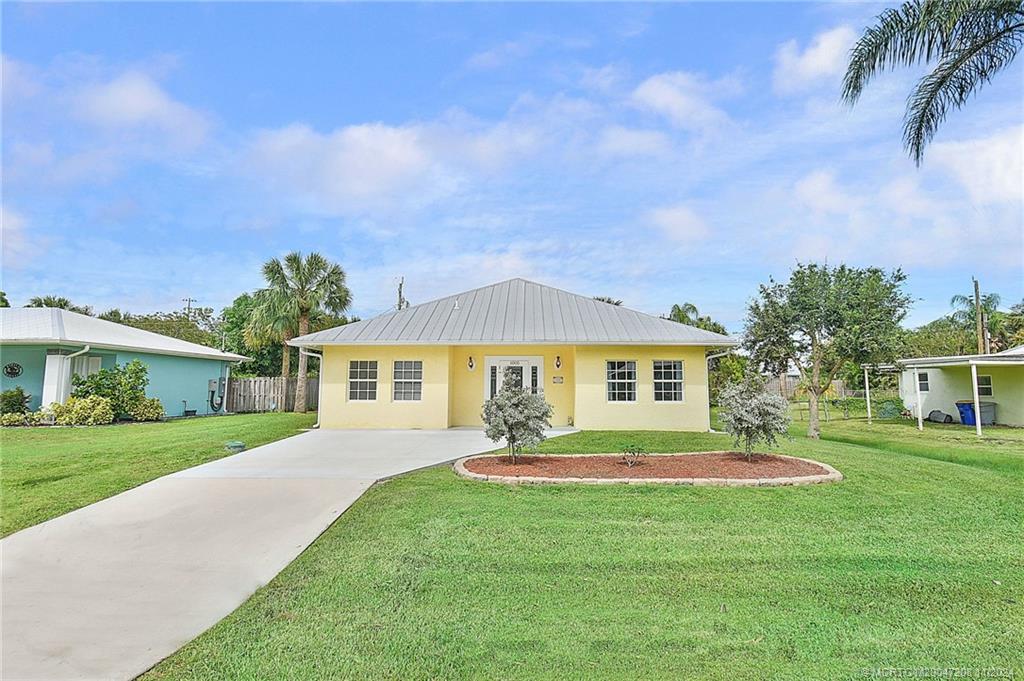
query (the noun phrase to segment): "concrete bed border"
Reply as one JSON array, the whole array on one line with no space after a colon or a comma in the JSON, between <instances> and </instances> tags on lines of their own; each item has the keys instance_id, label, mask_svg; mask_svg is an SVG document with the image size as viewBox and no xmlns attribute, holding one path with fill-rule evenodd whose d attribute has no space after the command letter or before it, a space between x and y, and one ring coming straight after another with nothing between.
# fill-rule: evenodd
<instances>
[{"instance_id":1,"label":"concrete bed border","mask_svg":"<svg viewBox=\"0 0 1024 681\"><path fill-rule=\"evenodd\" d=\"M823 474L791 477L765 478L604 478L487 475L470 471L464 466L467 461L474 459L497 456L490 453L469 456L458 459L452 465L456 474L467 479L508 484L590 484L597 485L620 484L656 484L702 486L757 487L795 486L828 483L841 481L844 477L838 470L827 464L809 459L780 454L770 455L816 464L827 471ZM725 451L709 451L647 454L647 456L674 456L696 454L709 454L730 453ZM620 454L609 454L572 454L568 455L548 454L529 456L597 456L620 457Z\"/></svg>"}]
</instances>

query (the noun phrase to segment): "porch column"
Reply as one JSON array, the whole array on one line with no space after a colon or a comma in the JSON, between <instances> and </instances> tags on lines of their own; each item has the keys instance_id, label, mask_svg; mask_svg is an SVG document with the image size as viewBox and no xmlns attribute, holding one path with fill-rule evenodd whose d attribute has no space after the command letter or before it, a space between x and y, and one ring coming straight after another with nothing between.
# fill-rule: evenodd
<instances>
[{"instance_id":1,"label":"porch column","mask_svg":"<svg viewBox=\"0 0 1024 681\"><path fill-rule=\"evenodd\" d=\"M54 402L63 403L69 395L69 370L67 366L66 355L55 352L48 352L45 358L41 403L41 408L47 407Z\"/></svg>"},{"instance_id":2,"label":"porch column","mask_svg":"<svg viewBox=\"0 0 1024 681\"><path fill-rule=\"evenodd\" d=\"M982 430L980 404L978 386L977 365L972 362L971 365L971 377L973 396L975 417L976 435L980 437L982 434Z\"/></svg>"},{"instance_id":3,"label":"porch column","mask_svg":"<svg viewBox=\"0 0 1024 681\"><path fill-rule=\"evenodd\" d=\"M915 367L913 370L917 404L918 430L923 431L923 409L922 398L920 388L920 382L917 368Z\"/></svg>"},{"instance_id":4,"label":"porch column","mask_svg":"<svg viewBox=\"0 0 1024 681\"><path fill-rule=\"evenodd\" d=\"M864 368L864 377L866 398L867 410L867 414L868 424L872 423L872 418L871 399L869 383L868 376L868 368L866 365Z\"/></svg>"}]
</instances>

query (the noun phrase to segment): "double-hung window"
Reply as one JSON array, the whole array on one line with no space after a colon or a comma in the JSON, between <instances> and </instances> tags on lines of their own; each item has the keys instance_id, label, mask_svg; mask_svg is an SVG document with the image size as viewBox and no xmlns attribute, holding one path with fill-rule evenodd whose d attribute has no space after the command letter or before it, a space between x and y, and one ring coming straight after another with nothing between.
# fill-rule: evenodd
<instances>
[{"instance_id":1,"label":"double-hung window","mask_svg":"<svg viewBox=\"0 0 1024 681\"><path fill-rule=\"evenodd\" d=\"M394 361L393 384L393 400L398 401L420 401L422 397L422 384L423 370L422 361L417 360L413 361Z\"/></svg>"},{"instance_id":2,"label":"double-hung window","mask_svg":"<svg viewBox=\"0 0 1024 681\"><path fill-rule=\"evenodd\" d=\"M349 365L349 401L375 401L377 394L377 362L373 360L350 360Z\"/></svg>"},{"instance_id":3,"label":"double-hung window","mask_svg":"<svg viewBox=\"0 0 1024 681\"><path fill-rule=\"evenodd\" d=\"M917 375L918 384L918 388L920 392L929 392L929 374L926 372L918 372Z\"/></svg>"},{"instance_id":4,"label":"double-hung window","mask_svg":"<svg viewBox=\"0 0 1024 681\"><path fill-rule=\"evenodd\" d=\"M612 402L636 402L637 371L636 361L606 361L607 379L607 401Z\"/></svg>"},{"instance_id":5,"label":"double-hung window","mask_svg":"<svg viewBox=\"0 0 1024 681\"><path fill-rule=\"evenodd\" d=\"M977 375L977 388L979 397L989 397L993 396L993 390L992 375Z\"/></svg>"},{"instance_id":6,"label":"double-hung window","mask_svg":"<svg viewBox=\"0 0 1024 681\"><path fill-rule=\"evenodd\" d=\"M683 402L683 364L681 360L653 360L653 376L654 398L655 402Z\"/></svg>"}]
</instances>

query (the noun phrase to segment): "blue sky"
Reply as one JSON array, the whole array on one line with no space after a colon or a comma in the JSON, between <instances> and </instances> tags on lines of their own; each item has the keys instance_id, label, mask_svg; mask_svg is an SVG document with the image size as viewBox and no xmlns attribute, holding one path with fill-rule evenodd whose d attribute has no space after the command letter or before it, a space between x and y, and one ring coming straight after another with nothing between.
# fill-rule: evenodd
<instances>
[{"instance_id":1,"label":"blue sky","mask_svg":"<svg viewBox=\"0 0 1024 681\"><path fill-rule=\"evenodd\" d=\"M1009 304L1024 297L1024 176L1024 67L1018 63L948 121L918 170L900 148L902 106L918 71L881 77L853 110L837 102L845 51L883 5L738 3L658 5L96 4L34 5L3 4L3 288L16 306L37 294L60 294L100 310L115 306L135 312L175 309L187 295L219 310L239 293L260 286L259 263L290 250L318 250L344 265L355 298L353 312L366 317L389 307L400 275L413 303L518 275L589 295L611 295L642 311L661 313L686 300L739 331L746 302L769 276L784 276L798 259L905 268L916 304L909 322L917 325L947 312L950 295L969 292L972 274Z\"/></svg>"}]
</instances>

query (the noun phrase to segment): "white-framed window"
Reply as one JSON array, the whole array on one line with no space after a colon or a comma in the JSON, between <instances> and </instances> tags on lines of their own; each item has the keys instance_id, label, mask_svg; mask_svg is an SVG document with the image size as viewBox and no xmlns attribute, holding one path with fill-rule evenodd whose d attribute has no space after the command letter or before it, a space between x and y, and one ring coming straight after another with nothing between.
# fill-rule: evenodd
<instances>
[{"instance_id":1,"label":"white-framed window","mask_svg":"<svg viewBox=\"0 0 1024 681\"><path fill-rule=\"evenodd\" d=\"M376 401L377 389L377 360L349 360L349 401Z\"/></svg>"},{"instance_id":2,"label":"white-framed window","mask_svg":"<svg viewBox=\"0 0 1024 681\"><path fill-rule=\"evenodd\" d=\"M929 392L929 376L928 372L917 372L918 388L920 392Z\"/></svg>"},{"instance_id":3,"label":"white-framed window","mask_svg":"<svg viewBox=\"0 0 1024 681\"><path fill-rule=\"evenodd\" d=\"M992 375L977 375L977 388L979 397L989 397L993 396L993 390Z\"/></svg>"},{"instance_id":4,"label":"white-framed window","mask_svg":"<svg viewBox=\"0 0 1024 681\"><path fill-rule=\"evenodd\" d=\"M394 364L393 379L393 401L421 401L422 394L423 363L419 360L396 360Z\"/></svg>"},{"instance_id":5,"label":"white-framed window","mask_svg":"<svg viewBox=\"0 0 1024 681\"><path fill-rule=\"evenodd\" d=\"M607 401L612 402L636 402L636 394L637 376L636 361L630 360L610 360L606 362L607 374Z\"/></svg>"},{"instance_id":6,"label":"white-framed window","mask_svg":"<svg viewBox=\"0 0 1024 681\"><path fill-rule=\"evenodd\" d=\"M683 362L679 360L653 360L653 376L654 398L655 402L680 402L684 401L683 384Z\"/></svg>"},{"instance_id":7,"label":"white-framed window","mask_svg":"<svg viewBox=\"0 0 1024 681\"><path fill-rule=\"evenodd\" d=\"M102 358L98 356L81 356L72 358L72 374L85 378L99 372L102 367Z\"/></svg>"}]
</instances>

